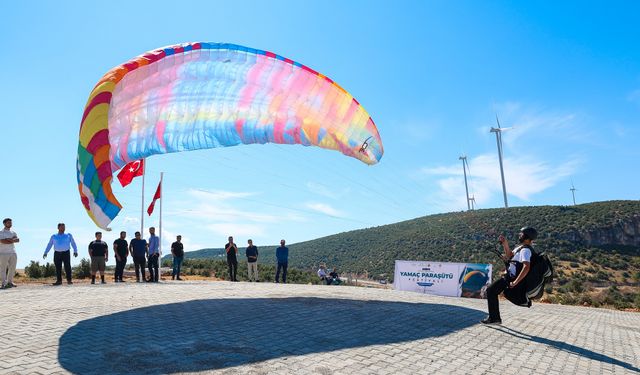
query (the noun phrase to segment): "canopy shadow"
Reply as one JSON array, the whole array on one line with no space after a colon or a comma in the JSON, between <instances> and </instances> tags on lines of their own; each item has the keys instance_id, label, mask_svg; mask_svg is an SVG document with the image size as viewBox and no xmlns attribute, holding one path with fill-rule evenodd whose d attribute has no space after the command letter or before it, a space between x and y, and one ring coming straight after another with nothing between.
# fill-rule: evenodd
<instances>
[{"instance_id":1,"label":"canopy shadow","mask_svg":"<svg viewBox=\"0 0 640 375\"><path fill-rule=\"evenodd\" d=\"M216 299L198 300L139 308L85 320L68 329L59 340L58 361L66 370L76 374L99 373L135 373L158 374L219 369L263 361L274 358L382 344L395 343L445 335L476 324L484 316L483 312L459 306L435 304L296 297L291 298Z\"/></svg>"}]
</instances>

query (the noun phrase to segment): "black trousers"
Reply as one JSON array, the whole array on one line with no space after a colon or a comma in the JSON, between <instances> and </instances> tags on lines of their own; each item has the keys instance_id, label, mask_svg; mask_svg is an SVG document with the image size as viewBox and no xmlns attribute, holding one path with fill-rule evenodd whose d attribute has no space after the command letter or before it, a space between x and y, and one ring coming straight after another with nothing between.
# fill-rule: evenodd
<instances>
[{"instance_id":1,"label":"black trousers","mask_svg":"<svg viewBox=\"0 0 640 375\"><path fill-rule=\"evenodd\" d=\"M228 257L227 261L229 273L230 280L233 281L237 281L237 272L238 264L237 259L229 259Z\"/></svg>"},{"instance_id":2,"label":"black trousers","mask_svg":"<svg viewBox=\"0 0 640 375\"><path fill-rule=\"evenodd\" d=\"M146 260L144 256L139 257L133 256L135 271L137 281L140 281L140 272L142 275L142 279L144 282L145 276L145 266Z\"/></svg>"},{"instance_id":3,"label":"black trousers","mask_svg":"<svg viewBox=\"0 0 640 375\"><path fill-rule=\"evenodd\" d=\"M122 280L123 276L123 272L127 261L127 257L122 257L122 260L120 261L116 259L116 266L114 278L117 280Z\"/></svg>"},{"instance_id":4,"label":"black trousers","mask_svg":"<svg viewBox=\"0 0 640 375\"><path fill-rule=\"evenodd\" d=\"M277 269L275 277L277 283L278 281L279 283L279 276L282 269L282 279L283 283L286 283L286 279L287 273L288 264L287 262L283 263L279 262L277 264Z\"/></svg>"},{"instance_id":5,"label":"black trousers","mask_svg":"<svg viewBox=\"0 0 640 375\"><path fill-rule=\"evenodd\" d=\"M499 308L499 303L498 296L508 287L509 281L504 277L497 280L490 285L487 289L487 295L489 315L490 319L495 320L501 320Z\"/></svg>"},{"instance_id":6,"label":"black trousers","mask_svg":"<svg viewBox=\"0 0 640 375\"><path fill-rule=\"evenodd\" d=\"M54 263L56 270L56 274L57 282L62 282L62 266L64 262L64 267L67 281L72 281L72 272L70 258L70 250L62 252L54 251Z\"/></svg>"},{"instance_id":7,"label":"black trousers","mask_svg":"<svg viewBox=\"0 0 640 375\"><path fill-rule=\"evenodd\" d=\"M159 269L158 260L159 256L157 256L153 255L149 257L148 262L148 268L150 275L150 280L156 282L160 281L159 280Z\"/></svg>"}]
</instances>

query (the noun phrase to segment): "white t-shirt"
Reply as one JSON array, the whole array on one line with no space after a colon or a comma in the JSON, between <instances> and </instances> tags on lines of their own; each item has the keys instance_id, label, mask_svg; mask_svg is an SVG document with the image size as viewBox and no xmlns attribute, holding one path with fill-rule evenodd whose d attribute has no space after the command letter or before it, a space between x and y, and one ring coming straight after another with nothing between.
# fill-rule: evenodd
<instances>
[{"instance_id":1,"label":"white t-shirt","mask_svg":"<svg viewBox=\"0 0 640 375\"><path fill-rule=\"evenodd\" d=\"M531 250L527 247L519 247L514 250L514 254L511 260L516 261L521 263L524 262L530 262L531 254ZM516 265L510 262L508 271L511 276L516 277Z\"/></svg>"},{"instance_id":2,"label":"white t-shirt","mask_svg":"<svg viewBox=\"0 0 640 375\"><path fill-rule=\"evenodd\" d=\"M0 243L0 254L15 254L15 247L14 243L8 244ZM5 228L3 228L0 232L0 240L3 239L10 239L16 237L16 233L12 231Z\"/></svg>"}]
</instances>

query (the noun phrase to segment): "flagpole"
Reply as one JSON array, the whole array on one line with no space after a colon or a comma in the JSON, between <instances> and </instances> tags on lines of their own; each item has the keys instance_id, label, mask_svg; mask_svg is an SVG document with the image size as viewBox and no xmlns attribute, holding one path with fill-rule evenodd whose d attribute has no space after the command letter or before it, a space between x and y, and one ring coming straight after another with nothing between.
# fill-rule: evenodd
<instances>
[{"instance_id":1,"label":"flagpole","mask_svg":"<svg viewBox=\"0 0 640 375\"><path fill-rule=\"evenodd\" d=\"M163 172L161 172L160 181L160 189L161 195L160 199L159 218L159 243L158 250L159 254L158 259L159 263L159 273L161 268L162 251L162 208L164 197L165 192L162 190L164 190L162 186L163 180Z\"/></svg>"},{"instance_id":2,"label":"flagpole","mask_svg":"<svg viewBox=\"0 0 640 375\"><path fill-rule=\"evenodd\" d=\"M141 238L144 238L144 215L145 211L144 202L144 197L145 177L147 167L146 162L146 159L141 159L145 161L143 165L142 183L141 196L141 228L140 232L141 234Z\"/></svg>"}]
</instances>

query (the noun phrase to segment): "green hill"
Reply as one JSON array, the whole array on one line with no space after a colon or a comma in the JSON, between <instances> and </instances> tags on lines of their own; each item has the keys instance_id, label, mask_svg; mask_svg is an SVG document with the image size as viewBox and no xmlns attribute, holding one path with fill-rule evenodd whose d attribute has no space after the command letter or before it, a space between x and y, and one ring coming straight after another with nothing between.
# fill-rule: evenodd
<instances>
[{"instance_id":1,"label":"green hill","mask_svg":"<svg viewBox=\"0 0 640 375\"><path fill-rule=\"evenodd\" d=\"M556 293L550 295L550 301L595 305L606 304L621 307L640 307L640 296L638 292L640 281L640 201L609 201L570 206L544 206L489 209L432 215L393 224L347 232L290 245L290 266L306 270L315 269L321 261L344 272L351 272L377 279L382 278L392 280L395 260L423 260L453 262L494 263L499 274L503 266L490 249L495 248L498 235L503 233L513 246L521 226L529 225L538 229L540 235L534 246L537 250L549 253L557 268ZM275 261L274 246L261 247L261 262ZM187 253L187 258L203 258L212 251L208 249Z\"/></svg>"}]
</instances>

